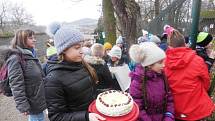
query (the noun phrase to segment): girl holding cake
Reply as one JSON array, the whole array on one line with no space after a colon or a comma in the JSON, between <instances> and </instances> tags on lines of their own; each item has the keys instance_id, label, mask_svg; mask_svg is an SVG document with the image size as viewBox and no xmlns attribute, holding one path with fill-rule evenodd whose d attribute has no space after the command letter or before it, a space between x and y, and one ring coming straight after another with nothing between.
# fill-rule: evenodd
<instances>
[{"instance_id":1,"label":"girl holding cake","mask_svg":"<svg viewBox=\"0 0 215 121\"><path fill-rule=\"evenodd\" d=\"M139 45L132 45L129 51L130 56L132 60L139 64L136 66L135 71L130 73L131 79L132 77L132 82L129 90L132 97L139 107L140 112L139 115L138 121L174 121L174 111L173 98L169 89L168 86L167 82L163 73L164 63L163 61L166 56L164 51L161 49L155 44L151 42L145 42Z\"/></svg>"},{"instance_id":2,"label":"girl holding cake","mask_svg":"<svg viewBox=\"0 0 215 121\"><path fill-rule=\"evenodd\" d=\"M45 79L45 93L48 109L48 114L50 121L97 121L106 120L98 114L88 112L88 108L90 104L95 98L95 86L98 81L96 74L94 71L94 69L82 60L82 53L83 35L79 32L65 26L62 26L58 23L53 23L48 27L49 31L54 39L54 43L57 50L58 59L56 58L47 62L47 75Z\"/></svg>"}]
</instances>

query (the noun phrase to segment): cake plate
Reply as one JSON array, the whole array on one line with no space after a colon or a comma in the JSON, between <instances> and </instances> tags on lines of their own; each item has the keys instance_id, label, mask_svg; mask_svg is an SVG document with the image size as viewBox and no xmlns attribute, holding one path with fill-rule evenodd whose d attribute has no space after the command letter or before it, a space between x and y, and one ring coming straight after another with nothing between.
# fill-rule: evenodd
<instances>
[{"instance_id":1,"label":"cake plate","mask_svg":"<svg viewBox=\"0 0 215 121\"><path fill-rule=\"evenodd\" d=\"M139 110L138 106L134 101L134 107L133 105L132 111L127 114L122 116L114 117L108 116L101 113L96 109L95 101L93 101L90 105L88 110L90 111L88 112L96 113L100 115L105 118L106 118L106 121L136 121L139 115Z\"/></svg>"}]
</instances>

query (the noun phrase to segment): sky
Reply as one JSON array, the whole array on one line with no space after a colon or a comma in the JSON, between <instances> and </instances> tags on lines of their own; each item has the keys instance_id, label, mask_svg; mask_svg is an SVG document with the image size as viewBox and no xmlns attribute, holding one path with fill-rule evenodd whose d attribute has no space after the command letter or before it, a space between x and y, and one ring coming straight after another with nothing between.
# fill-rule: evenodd
<instances>
[{"instance_id":1,"label":"sky","mask_svg":"<svg viewBox=\"0 0 215 121\"><path fill-rule=\"evenodd\" d=\"M103 0L81 0L81 2L76 3L71 1L79 1L77 0L9 0L13 3L17 3L20 4L25 8L27 12L33 16L34 22L38 25L47 25L54 21L65 22L70 22L84 18L89 18L98 19L101 14L101 7L98 5L101 5L101 1Z\"/></svg>"}]
</instances>

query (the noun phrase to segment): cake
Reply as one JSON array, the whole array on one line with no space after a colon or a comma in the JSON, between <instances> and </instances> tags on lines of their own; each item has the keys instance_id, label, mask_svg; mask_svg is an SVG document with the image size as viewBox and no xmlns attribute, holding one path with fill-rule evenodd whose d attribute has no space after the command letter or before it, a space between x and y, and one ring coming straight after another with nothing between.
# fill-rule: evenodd
<instances>
[{"instance_id":1,"label":"cake","mask_svg":"<svg viewBox=\"0 0 215 121\"><path fill-rule=\"evenodd\" d=\"M121 116L128 114L132 109L134 104L133 105L133 100L129 93L120 91L113 90L109 90L99 94L97 97L96 102L96 109L101 113L105 115L114 117Z\"/></svg>"}]
</instances>

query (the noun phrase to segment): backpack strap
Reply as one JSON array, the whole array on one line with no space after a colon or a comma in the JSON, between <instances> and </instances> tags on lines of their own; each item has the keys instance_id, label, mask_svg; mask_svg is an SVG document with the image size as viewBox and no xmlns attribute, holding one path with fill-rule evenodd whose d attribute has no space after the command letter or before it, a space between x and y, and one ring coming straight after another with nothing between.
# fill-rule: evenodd
<instances>
[{"instance_id":1,"label":"backpack strap","mask_svg":"<svg viewBox=\"0 0 215 121\"><path fill-rule=\"evenodd\" d=\"M20 51L19 53L15 53L16 56L18 57L20 65L21 65L22 70L26 69L25 68L25 64L26 64L24 53L23 55Z\"/></svg>"},{"instance_id":2,"label":"backpack strap","mask_svg":"<svg viewBox=\"0 0 215 121\"><path fill-rule=\"evenodd\" d=\"M8 71L6 63L4 63L0 69L0 94L5 93L5 90L4 86L5 84L4 83L8 76L7 70Z\"/></svg>"}]
</instances>

